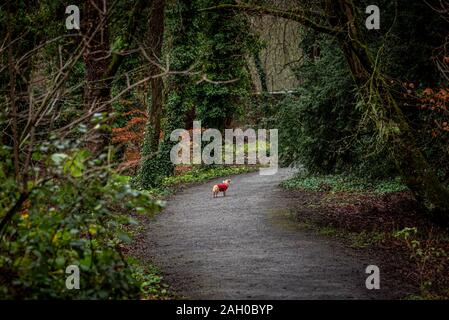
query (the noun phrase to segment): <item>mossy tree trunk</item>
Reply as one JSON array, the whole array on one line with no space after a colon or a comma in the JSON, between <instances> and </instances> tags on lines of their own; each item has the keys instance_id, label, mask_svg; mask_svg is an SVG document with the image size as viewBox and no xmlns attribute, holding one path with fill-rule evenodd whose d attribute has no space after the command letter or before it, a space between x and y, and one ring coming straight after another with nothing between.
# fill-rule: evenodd
<instances>
[{"instance_id":1,"label":"mossy tree trunk","mask_svg":"<svg viewBox=\"0 0 449 320\"><path fill-rule=\"evenodd\" d=\"M336 36L345 56L364 103L364 106L376 125L380 136L384 141L406 185L410 188L421 205L435 218L439 220L449 221L449 191L439 180L435 172L426 160L421 149L417 145L411 128L405 116L392 93L389 81L379 71L374 60L368 50L368 46L357 26L357 20L355 14L355 7L352 1L345 0L333 1L327 0L328 17L334 16L328 22L335 27L344 27L343 31Z\"/></svg>"},{"instance_id":2,"label":"mossy tree trunk","mask_svg":"<svg viewBox=\"0 0 449 320\"><path fill-rule=\"evenodd\" d=\"M163 104L163 92L164 86L162 77L157 76L161 71L157 65L150 62L149 75L155 77L150 80L151 92L151 107L149 111L149 122L147 128L146 136L149 152L156 152L158 148L161 128L161 120ZM150 51L151 57L154 61L158 61L161 57L164 31L164 16L165 0L155 0L152 5L149 22L150 28L150 32L148 36L148 47Z\"/></svg>"},{"instance_id":3,"label":"mossy tree trunk","mask_svg":"<svg viewBox=\"0 0 449 320\"><path fill-rule=\"evenodd\" d=\"M170 152L175 143L170 140L170 135L173 130L185 127L185 122L191 103L190 91L191 81L188 74L177 73L170 76L167 82L168 93L164 107L165 124L162 129L164 136L157 150L152 151L147 143L143 146L141 164L138 177L140 185L144 188L148 188L159 186L165 177L171 175L175 169L170 159ZM170 69L178 71L184 71L189 69L193 63L197 54L196 41L197 36L194 20L196 10L193 3L188 0L179 0L174 4L167 7L166 15L167 19L166 27L171 39L170 62Z\"/></svg>"}]
</instances>

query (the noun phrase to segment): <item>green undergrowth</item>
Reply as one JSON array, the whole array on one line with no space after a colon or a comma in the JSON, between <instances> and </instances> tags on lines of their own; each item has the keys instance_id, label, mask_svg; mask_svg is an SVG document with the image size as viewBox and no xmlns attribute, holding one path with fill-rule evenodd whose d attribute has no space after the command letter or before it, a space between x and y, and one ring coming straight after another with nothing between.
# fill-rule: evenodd
<instances>
[{"instance_id":1,"label":"green undergrowth","mask_svg":"<svg viewBox=\"0 0 449 320\"><path fill-rule=\"evenodd\" d=\"M177 295L172 291L170 289L169 285L163 281L163 277L162 273L160 269L154 265L150 263L144 263L135 258L128 258L129 263L132 267L132 274L133 276L139 284L140 292L141 299L148 300L163 300L176 299Z\"/></svg>"},{"instance_id":2,"label":"green undergrowth","mask_svg":"<svg viewBox=\"0 0 449 320\"><path fill-rule=\"evenodd\" d=\"M322 175L313 175L301 173L294 177L281 183L281 186L285 189L318 192L356 192L361 193L365 192L378 194L382 194L396 192L407 191L408 189L400 180L398 177L387 180L371 180L351 175L344 174Z\"/></svg>"},{"instance_id":3,"label":"green undergrowth","mask_svg":"<svg viewBox=\"0 0 449 320\"><path fill-rule=\"evenodd\" d=\"M172 194L182 186L201 183L219 177L228 177L234 175L252 172L258 169L256 166L215 166L198 166L183 172L180 174L164 178L162 185L159 187L148 190L151 195L159 199L165 198Z\"/></svg>"},{"instance_id":4,"label":"green undergrowth","mask_svg":"<svg viewBox=\"0 0 449 320\"><path fill-rule=\"evenodd\" d=\"M198 183L222 176L224 177L232 175L246 173L250 172L255 171L256 167L238 166L212 166L208 167L197 167L184 173L180 175L168 177L164 180L164 186L172 186L182 184Z\"/></svg>"}]
</instances>

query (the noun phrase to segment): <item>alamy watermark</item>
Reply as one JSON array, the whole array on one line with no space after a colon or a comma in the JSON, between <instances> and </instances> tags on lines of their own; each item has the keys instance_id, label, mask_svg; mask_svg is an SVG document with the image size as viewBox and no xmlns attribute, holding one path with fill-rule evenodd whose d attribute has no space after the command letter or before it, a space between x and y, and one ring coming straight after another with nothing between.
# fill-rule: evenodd
<instances>
[{"instance_id":1,"label":"alamy watermark","mask_svg":"<svg viewBox=\"0 0 449 320\"><path fill-rule=\"evenodd\" d=\"M68 290L72 290L74 289L79 290L80 288L80 271L78 266L76 265L70 265L66 267L65 273L70 275L66 277L65 285Z\"/></svg>"},{"instance_id":2,"label":"alamy watermark","mask_svg":"<svg viewBox=\"0 0 449 320\"><path fill-rule=\"evenodd\" d=\"M380 30L380 8L376 5L370 5L366 7L365 13L369 15L365 21L365 25L368 30ZM69 15L66 19L66 29L71 30L75 29L80 30L80 10L78 6L74 5L68 5L66 9L65 13Z\"/></svg>"},{"instance_id":3,"label":"alamy watermark","mask_svg":"<svg viewBox=\"0 0 449 320\"><path fill-rule=\"evenodd\" d=\"M176 165L181 164L225 164L229 165L258 164L266 166L259 169L261 175L273 175L277 173L278 167L278 129L272 129L268 130L262 129L255 130L250 128L244 131L241 129L225 129L224 143L222 134L218 129L212 129L202 130L200 121L193 121L192 138L189 131L184 129L177 129L172 132L169 139L174 142L179 141L171 150L170 155L171 162ZM205 146L203 142L209 142Z\"/></svg>"},{"instance_id":4,"label":"alamy watermark","mask_svg":"<svg viewBox=\"0 0 449 320\"><path fill-rule=\"evenodd\" d=\"M366 279L365 284L367 289L370 290L379 290L380 288L380 270L378 266L374 265L370 265L366 267L365 273L370 274Z\"/></svg>"},{"instance_id":5,"label":"alamy watermark","mask_svg":"<svg viewBox=\"0 0 449 320\"><path fill-rule=\"evenodd\" d=\"M380 10L378 6L376 5L369 5L366 9L366 14L369 14L365 22L365 25L368 30L379 30L380 28Z\"/></svg>"},{"instance_id":6,"label":"alamy watermark","mask_svg":"<svg viewBox=\"0 0 449 320\"><path fill-rule=\"evenodd\" d=\"M74 5L70 5L66 7L66 9L65 13L70 15L66 18L66 29L70 30L75 29L79 30L80 28L80 11L78 6Z\"/></svg>"}]
</instances>

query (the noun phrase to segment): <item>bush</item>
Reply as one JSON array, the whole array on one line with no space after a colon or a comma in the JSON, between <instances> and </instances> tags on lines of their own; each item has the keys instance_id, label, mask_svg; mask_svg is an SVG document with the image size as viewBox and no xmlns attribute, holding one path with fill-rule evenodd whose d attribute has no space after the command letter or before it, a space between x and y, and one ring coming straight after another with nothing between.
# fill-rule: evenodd
<instances>
[{"instance_id":1,"label":"bush","mask_svg":"<svg viewBox=\"0 0 449 320\"><path fill-rule=\"evenodd\" d=\"M154 213L160 206L152 200L146 191L136 191L131 188L127 177L115 174L107 165L106 154L94 159L86 150L75 147L71 142L53 139L52 143L44 144L33 153L33 160L36 164L34 177L28 183L29 192L26 196L26 200L3 231L0 246L0 297L10 299L24 298L31 299L54 298L98 299L119 298L137 298L139 294L139 286L132 276L132 272L121 253L121 246L130 241L130 237L124 230L125 226L136 223L128 214L129 212L144 213ZM11 150L3 146L0 155L0 218L4 219L6 214L21 198L20 187L12 176ZM80 290L67 290L65 283L67 275L65 271L68 265L77 265L80 270Z\"/></svg>"}]
</instances>

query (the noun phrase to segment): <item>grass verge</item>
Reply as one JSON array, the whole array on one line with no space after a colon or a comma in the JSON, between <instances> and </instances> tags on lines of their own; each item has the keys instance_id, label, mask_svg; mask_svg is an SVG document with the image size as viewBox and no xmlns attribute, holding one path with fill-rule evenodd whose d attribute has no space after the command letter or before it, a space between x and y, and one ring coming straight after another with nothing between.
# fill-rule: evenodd
<instances>
[{"instance_id":1,"label":"grass verge","mask_svg":"<svg viewBox=\"0 0 449 320\"><path fill-rule=\"evenodd\" d=\"M283 182L282 185L285 189L319 192L361 192L365 193L369 192L377 194L383 194L387 193L407 191L408 189L400 180L398 177L387 180L370 180L352 175L334 174L336 175L312 175L303 173Z\"/></svg>"},{"instance_id":2,"label":"grass verge","mask_svg":"<svg viewBox=\"0 0 449 320\"><path fill-rule=\"evenodd\" d=\"M202 183L218 177L228 177L234 175L253 172L259 169L257 166L223 166L211 165L209 166L195 166L189 167L185 170L179 171L174 176L166 177L160 187L154 188L148 190L155 199L164 200L184 187Z\"/></svg>"}]
</instances>

